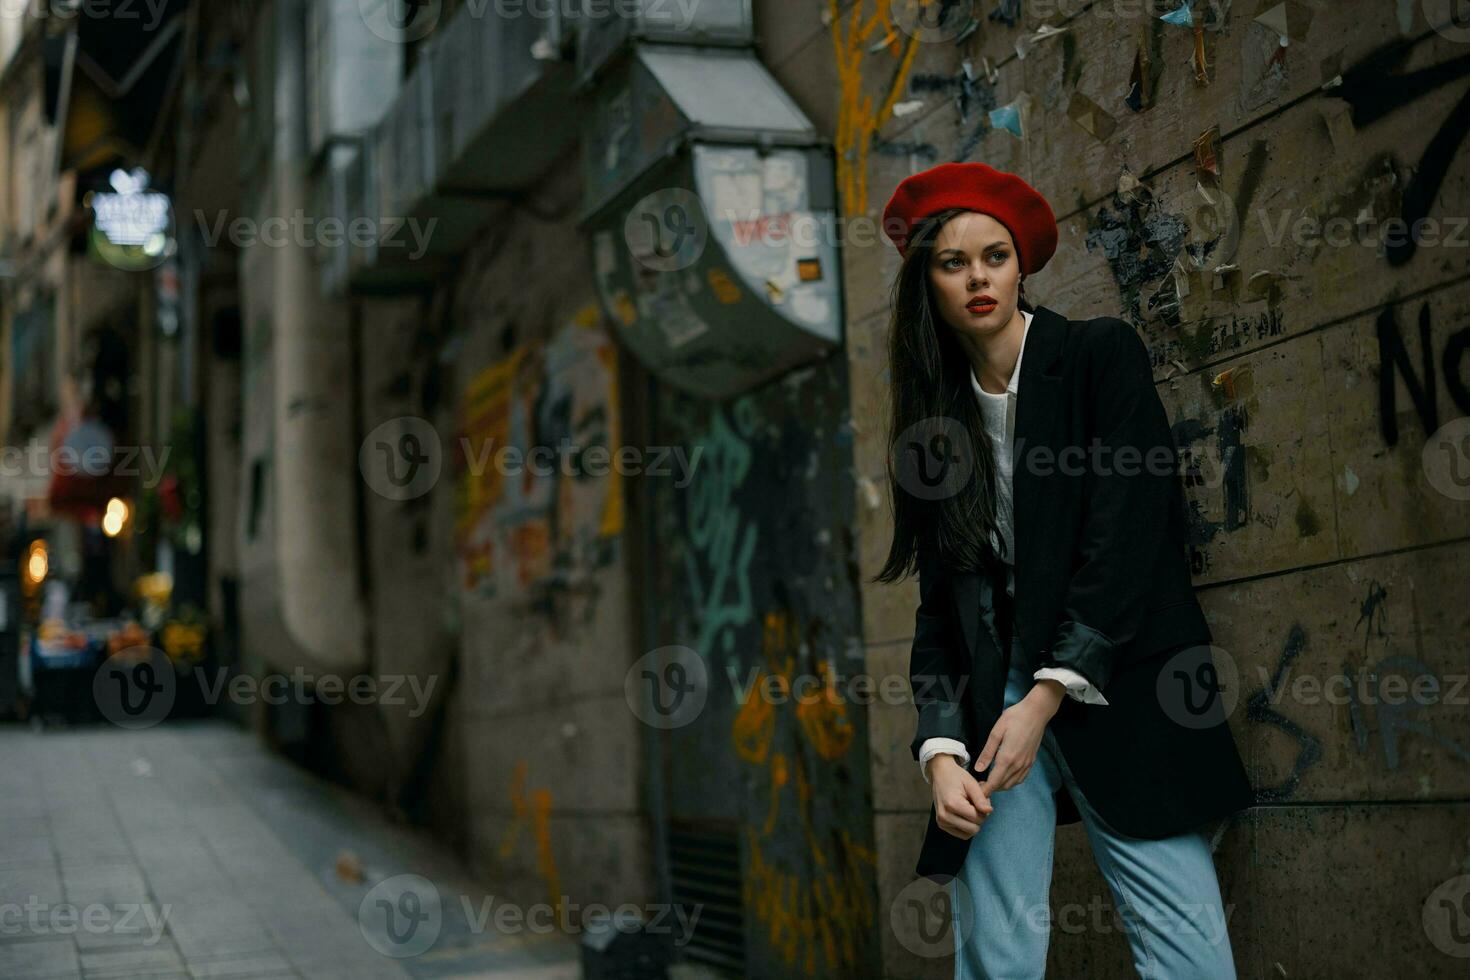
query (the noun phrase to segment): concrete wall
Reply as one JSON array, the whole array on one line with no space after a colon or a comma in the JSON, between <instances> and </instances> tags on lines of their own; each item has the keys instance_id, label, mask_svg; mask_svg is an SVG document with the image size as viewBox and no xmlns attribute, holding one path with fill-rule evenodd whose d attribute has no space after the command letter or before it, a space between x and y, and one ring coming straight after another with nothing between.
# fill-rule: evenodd
<instances>
[{"instance_id":1,"label":"concrete wall","mask_svg":"<svg viewBox=\"0 0 1470 980\"><path fill-rule=\"evenodd\" d=\"M1463 829L1470 744L1463 689L1466 504L1435 489L1423 463L1442 451L1432 433L1466 412L1466 252L1440 243L1407 258L1361 245L1312 244L1293 230L1299 217L1385 220L1443 167L1426 209L1438 218L1464 211L1462 43L1427 30L1421 4L1316 4L1288 46L1238 4L1201 9L1206 81L1195 78L1195 34L1119 5L1067 6L1060 33L1016 50L1050 10L1027 3L1018 24L987 18L967 41L910 42L887 1L755 3L762 58L837 149L844 217L876 220L894 185L909 173L946 160L981 160L1025 175L1049 197L1061 223L1060 250L1027 295L1073 316L1124 315L1144 334L1189 472L1192 552L1201 598L1240 694L1230 718L1261 803L1220 829L1216 850L1241 976L1375 972L1447 975L1454 963L1430 893L1470 868ZM844 239L848 354L717 411L654 398L645 419L626 412L641 377L615 349L596 308L587 249L572 220L580 192L574 155L533 194L534 207L510 206L442 283L422 296L344 304L357 348L358 434L398 418L424 419L440 441L443 470L431 491L409 500L363 491L363 578L375 674L405 674L436 685L428 704L334 709L326 732L342 775L395 805L414 802L511 901L646 902L657 898L646 736L624 698L624 674L641 653L638 618L653 589L656 636L746 668L833 650L847 673L906 677L917 586L868 586L891 536L883 494L886 295L898 258L872 226ZM707 820L723 799L742 846L747 955L761 975L949 977L949 959L916 955L912 925L889 914L911 877L930 796L908 753L913 707L881 703L844 714L714 713L683 755L659 756L693 793L669 806L675 816ZM630 481L472 473L460 440L498 427L512 443L704 444L729 465L643 514ZM238 527L248 518L252 464L272 462L270 315L269 251L242 258L245 303ZM247 653L283 643L272 548L241 536L238 554ZM1131 975L1122 933L1090 920L1053 931L1051 972L1100 977ZM1054 910L1112 906L1078 826L1058 833ZM1393 64L1361 69L1376 47L1418 37L1400 72L1451 63L1437 84L1383 83ZM1391 672L1442 680L1440 703L1412 708L1379 697ZM711 513L763 543L748 557L699 537ZM1289 681L1370 676L1366 693L1337 704ZM990 128L987 112L1029 96L1024 138ZM1193 140L1217 125L1220 178L1198 172ZM688 759L707 759L728 797L702 786ZM733 572L746 592L707 593L711 574ZM1082 126L1086 97L1111 117L1095 134ZM1146 109L1124 101L1138 60ZM1366 77L1323 92L1321 83L1358 65ZM818 459L830 483L791 470L798 459ZM273 500L267 492L259 535L271 541Z\"/></svg>"},{"instance_id":2,"label":"concrete wall","mask_svg":"<svg viewBox=\"0 0 1470 980\"><path fill-rule=\"evenodd\" d=\"M636 656L625 505L626 480L615 473L566 472L531 476L512 459L494 462L501 447L620 445L622 409L615 348L597 309L585 243L573 223L580 182L574 155L536 188L533 207L509 210L464 258L446 294L438 296L451 375L439 428L449 464L440 485L456 488L454 551L433 556L453 573L444 585L458 600L459 669L451 716L465 762L462 778L471 859L522 903L645 903L653 900L639 728L623 697L623 677Z\"/></svg>"},{"instance_id":3,"label":"concrete wall","mask_svg":"<svg viewBox=\"0 0 1470 980\"><path fill-rule=\"evenodd\" d=\"M979 160L1023 174L1047 196L1058 216L1062 243L1048 268L1027 285L1030 298L1074 316L1122 315L1138 326L1154 355L1160 391L1190 463L1196 581L1219 648L1238 673L1238 701L1229 719L1261 799L1257 807L1221 828L1216 854L1241 976L1375 973L1450 976L1462 955L1431 892L1470 868L1465 829L1470 737L1463 685L1469 617L1461 600L1469 510L1430 483L1423 457L1441 452L1435 429L1467 413L1465 194L1463 41L1428 30L1420 4L1358 3L1287 5L1312 17L1286 47L1240 3L1201 32L1209 81L1195 80L1193 32L1098 4L1054 20L1066 33L1037 41L1022 60L1013 46L1040 22L1029 3L1015 29L991 19L966 44L921 43L906 68L900 51L863 52L854 85L878 107L890 91L924 105L901 118L882 119L863 158L860 112L839 106L839 131L850 133L849 212L877 217L894 185L908 173L946 160ZM930 798L908 755L912 708L877 708L871 723L879 871L885 903L909 882ZM853 405L882 405L886 288L898 257L882 242L846 249ZM1301 217L1383 220L1403 212L1438 171L1444 175L1423 197L1445 240L1402 261L1351 235L1348 243L1314 245L1294 228ZM898 588L864 586L865 625L871 669L905 671L917 583ZM1132 976L1123 934L1111 923L1053 932L1050 969L1063 976ZM880 566L891 529L862 479L882 487L883 436L877 426L858 429L859 541L864 580ZM1059 831L1053 912L1112 903L1077 825ZM887 934L885 964L889 977L950 976L950 960L915 957L913 937ZM1022 139L986 127L986 111L1028 94L1034 102ZM1068 114L1079 95L1101 104L1116 128L1099 140ZM1218 126L1219 190L1197 172L1193 140ZM1392 674L1444 684L1425 704L1393 704ZM1138 55L1150 63L1152 106L1135 113L1124 101ZM811 90L837 88L844 74L824 65L812 40ZM1420 87L1386 78L1449 64L1440 84ZM1377 48L1407 39L1402 67L1367 61ZM1355 698L1327 698L1346 678L1371 677ZM1341 69L1349 84L1319 91ZM984 80L984 58L998 69L993 86Z\"/></svg>"}]
</instances>

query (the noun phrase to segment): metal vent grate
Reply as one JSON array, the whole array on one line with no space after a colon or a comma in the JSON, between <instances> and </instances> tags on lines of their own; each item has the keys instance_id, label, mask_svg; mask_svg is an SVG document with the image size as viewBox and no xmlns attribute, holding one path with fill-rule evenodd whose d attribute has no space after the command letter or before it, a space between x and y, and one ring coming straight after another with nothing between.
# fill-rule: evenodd
<instances>
[{"instance_id":1,"label":"metal vent grate","mask_svg":"<svg viewBox=\"0 0 1470 980\"><path fill-rule=\"evenodd\" d=\"M745 958L740 845L735 826L701 822L671 821L668 833L670 870L672 881L672 901L679 906L700 908L695 932L680 952L687 958L736 971L738 975L744 976Z\"/></svg>"}]
</instances>

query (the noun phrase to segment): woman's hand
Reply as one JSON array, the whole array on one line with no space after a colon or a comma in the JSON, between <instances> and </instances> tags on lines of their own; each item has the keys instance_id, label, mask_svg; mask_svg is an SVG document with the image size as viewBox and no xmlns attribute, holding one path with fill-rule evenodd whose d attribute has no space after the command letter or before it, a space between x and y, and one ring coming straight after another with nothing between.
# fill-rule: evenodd
<instances>
[{"instance_id":1,"label":"woman's hand","mask_svg":"<svg viewBox=\"0 0 1470 980\"><path fill-rule=\"evenodd\" d=\"M1024 780L1035 760L1047 724L1059 708L1065 689L1060 682L1050 679L1037 682L1021 700L1005 709L993 727L986 743L974 764L975 772L982 772L994 761L994 768L980 784L981 790L987 794L1012 788Z\"/></svg>"},{"instance_id":2,"label":"woman's hand","mask_svg":"<svg viewBox=\"0 0 1470 980\"><path fill-rule=\"evenodd\" d=\"M959 762L955 756L942 753L929 760L929 771L938 826L953 836L968 840L977 833L984 818L992 812L993 807L980 784Z\"/></svg>"}]
</instances>

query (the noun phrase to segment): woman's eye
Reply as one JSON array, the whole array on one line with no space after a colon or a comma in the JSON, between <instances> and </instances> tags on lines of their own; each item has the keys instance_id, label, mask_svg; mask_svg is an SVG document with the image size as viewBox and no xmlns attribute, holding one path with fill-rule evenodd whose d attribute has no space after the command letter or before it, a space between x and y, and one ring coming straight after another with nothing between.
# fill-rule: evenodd
<instances>
[{"instance_id":1,"label":"woman's eye","mask_svg":"<svg viewBox=\"0 0 1470 980\"><path fill-rule=\"evenodd\" d=\"M945 260L945 267L953 268L957 267L950 264L957 263L964 264L960 258L953 256Z\"/></svg>"},{"instance_id":2,"label":"woman's eye","mask_svg":"<svg viewBox=\"0 0 1470 980\"><path fill-rule=\"evenodd\" d=\"M1000 261L1004 261L1007 253L1003 250L999 250L991 253L991 257L994 258L998 256Z\"/></svg>"}]
</instances>

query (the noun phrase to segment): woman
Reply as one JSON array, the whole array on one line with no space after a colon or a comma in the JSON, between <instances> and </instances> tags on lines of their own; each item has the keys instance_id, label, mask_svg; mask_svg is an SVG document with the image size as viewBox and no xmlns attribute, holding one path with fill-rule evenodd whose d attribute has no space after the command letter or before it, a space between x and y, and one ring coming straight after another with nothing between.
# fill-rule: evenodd
<instances>
[{"instance_id":1,"label":"woman","mask_svg":"<svg viewBox=\"0 0 1470 980\"><path fill-rule=\"evenodd\" d=\"M956 977L1042 977L1049 936L1048 902L1056 824L1081 821L1115 902L1140 976L1210 978L1236 976L1205 822L1249 806L1253 795L1229 729L1205 622L1190 581L1176 450L1145 346L1132 326L1112 316L1076 321L1024 299L1024 279L1042 268L1057 248L1056 219L1044 198L1020 178L978 163L943 164L903 180L884 211L884 229L904 257L893 288L890 346L893 543L878 581L893 582L917 569L920 589L910 675L919 719L911 749L932 789L933 807L916 871L942 882L955 877Z\"/></svg>"}]
</instances>

